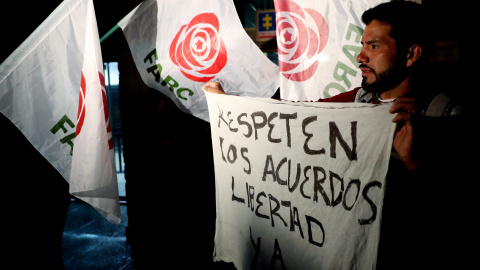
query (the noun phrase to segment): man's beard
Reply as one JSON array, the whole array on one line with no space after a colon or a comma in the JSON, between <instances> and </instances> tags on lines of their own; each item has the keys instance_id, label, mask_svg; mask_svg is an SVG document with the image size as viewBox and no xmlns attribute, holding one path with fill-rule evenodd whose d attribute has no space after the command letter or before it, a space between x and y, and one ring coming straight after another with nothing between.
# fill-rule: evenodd
<instances>
[{"instance_id":1,"label":"man's beard","mask_svg":"<svg viewBox=\"0 0 480 270\"><path fill-rule=\"evenodd\" d=\"M378 74L375 70L371 69L376 78L375 82L367 83L365 77L363 77L361 85L365 91L380 94L384 92L392 89L398 85L407 77L410 72L410 68L406 66L405 61L400 61L396 60L393 65L386 70ZM369 67L366 65L361 63L360 67Z\"/></svg>"}]
</instances>

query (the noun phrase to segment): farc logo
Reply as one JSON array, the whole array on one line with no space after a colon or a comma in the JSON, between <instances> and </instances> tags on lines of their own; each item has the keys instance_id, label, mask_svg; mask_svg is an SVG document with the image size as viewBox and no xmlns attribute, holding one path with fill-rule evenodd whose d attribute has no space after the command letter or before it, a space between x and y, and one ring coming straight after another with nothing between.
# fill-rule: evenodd
<instances>
[{"instance_id":1,"label":"farc logo","mask_svg":"<svg viewBox=\"0 0 480 270\"><path fill-rule=\"evenodd\" d=\"M276 6L277 42L278 47L279 69L283 76L292 81L303 81L307 80L313 76L318 66L318 55L324 48L328 40L329 30L326 20L319 12L308 8L302 9L299 5L292 1L282 1Z\"/></svg>"},{"instance_id":2,"label":"farc logo","mask_svg":"<svg viewBox=\"0 0 480 270\"><path fill-rule=\"evenodd\" d=\"M83 127L85 119L86 105L85 99L86 95L86 81L83 72L81 74L81 88L79 96L79 103L77 117L77 124L75 138L79 135ZM102 73L98 72L101 86L102 99L103 103L105 121L106 125L106 129L108 137L108 144L109 150L113 149L113 140L111 132L111 128L109 116L108 105L108 101L106 95L106 90L105 86L104 77Z\"/></svg>"},{"instance_id":3,"label":"farc logo","mask_svg":"<svg viewBox=\"0 0 480 270\"><path fill-rule=\"evenodd\" d=\"M188 78L194 81L201 82L206 82L214 78L217 73L223 69L227 61L227 53L225 45L219 34L219 21L215 14L211 13L203 13L194 17L188 25L183 25L175 37L170 47L169 53L170 57L174 64L178 66L183 74Z\"/></svg>"},{"instance_id":4,"label":"farc logo","mask_svg":"<svg viewBox=\"0 0 480 270\"><path fill-rule=\"evenodd\" d=\"M86 81L83 72L81 74L81 87L79 95L79 102L77 116L77 124L75 137L79 135L82 129L85 118L85 103L86 85Z\"/></svg>"}]
</instances>

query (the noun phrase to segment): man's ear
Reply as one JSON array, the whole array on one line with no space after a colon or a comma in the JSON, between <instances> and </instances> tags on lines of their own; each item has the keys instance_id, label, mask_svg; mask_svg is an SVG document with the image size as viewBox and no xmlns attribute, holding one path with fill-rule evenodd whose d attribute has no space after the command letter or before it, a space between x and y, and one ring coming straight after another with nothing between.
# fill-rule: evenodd
<instances>
[{"instance_id":1,"label":"man's ear","mask_svg":"<svg viewBox=\"0 0 480 270\"><path fill-rule=\"evenodd\" d=\"M406 62L407 67L411 67L414 63L418 61L422 54L422 48L421 46L416 44L416 45L411 46L407 55L407 64Z\"/></svg>"}]
</instances>

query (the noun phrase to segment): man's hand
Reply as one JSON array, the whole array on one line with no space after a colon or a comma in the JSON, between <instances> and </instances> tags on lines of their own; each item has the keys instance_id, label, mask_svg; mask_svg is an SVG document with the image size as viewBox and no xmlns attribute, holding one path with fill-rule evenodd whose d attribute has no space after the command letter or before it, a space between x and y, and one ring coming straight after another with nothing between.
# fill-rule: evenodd
<instances>
[{"instance_id":1,"label":"man's hand","mask_svg":"<svg viewBox=\"0 0 480 270\"><path fill-rule=\"evenodd\" d=\"M208 82L202 86L202 90L203 90L210 93L222 94L226 94L223 89L220 83L216 82L210 81Z\"/></svg>"},{"instance_id":2,"label":"man's hand","mask_svg":"<svg viewBox=\"0 0 480 270\"><path fill-rule=\"evenodd\" d=\"M397 114L392 121L397 123L397 127L396 132L394 136L393 146L400 158L407 168L407 169L412 170L416 168L420 165L419 161L415 158L414 153L414 129L412 123L412 116L416 113L415 108L415 98L402 96L397 98L391 106L390 113L397 113Z\"/></svg>"}]
</instances>

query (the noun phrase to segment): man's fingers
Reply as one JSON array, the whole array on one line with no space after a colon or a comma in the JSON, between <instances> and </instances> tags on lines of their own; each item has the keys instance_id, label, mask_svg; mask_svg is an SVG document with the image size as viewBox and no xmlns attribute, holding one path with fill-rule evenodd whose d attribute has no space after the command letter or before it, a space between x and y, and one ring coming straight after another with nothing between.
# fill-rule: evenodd
<instances>
[{"instance_id":1,"label":"man's fingers","mask_svg":"<svg viewBox=\"0 0 480 270\"><path fill-rule=\"evenodd\" d=\"M207 90L207 88L219 88L218 85L218 83L210 81L206 83L202 86L202 90L208 91Z\"/></svg>"},{"instance_id":2,"label":"man's fingers","mask_svg":"<svg viewBox=\"0 0 480 270\"><path fill-rule=\"evenodd\" d=\"M396 116L392 119L392 122L398 123L399 122L406 122L412 119L412 113L406 112L398 112Z\"/></svg>"},{"instance_id":3,"label":"man's fingers","mask_svg":"<svg viewBox=\"0 0 480 270\"><path fill-rule=\"evenodd\" d=\"M211 81L209 81L203 85L201 89L204 91L211 93L224 94L226 94L225 93L220 83Z\"/></svg>"},{"instance_id":4,"label":"man's fingers","mask_svg":"<svg viewBox=\"0 0 480 270\"><path fill-rule=\"evenodd\" d=\"M416 112L415 107L415 98L402 96L397 98L392 105L390 109L390 113L403 112L415 113Z\"/></svg>"}]
</instances>

